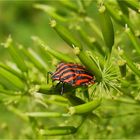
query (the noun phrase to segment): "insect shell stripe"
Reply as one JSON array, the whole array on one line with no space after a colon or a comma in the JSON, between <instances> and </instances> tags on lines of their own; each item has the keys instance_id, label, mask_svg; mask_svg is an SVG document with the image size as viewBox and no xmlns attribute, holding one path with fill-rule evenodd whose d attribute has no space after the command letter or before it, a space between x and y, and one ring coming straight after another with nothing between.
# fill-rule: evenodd
<instances>
[{"instance_id":1,"label":"insect shell stripe","mask_svg":"<svg viewBox=\"0 0 140 140\"><path fill-rule=\"evenodd\" d=\"M72 84L72 86L79 86L81 83L81 85L85 83L85 85L88 85L91 81L92 83L92 79L89 79L86 77L75 76L73 77L73 76L68 78L62 81L64 81L64 82Z\"/></svg>"},{"instance_id":2,"label":"insect shell stripe","mask_svg":"<svg viewBox=\"0 0 140 140\"><path fill-rule=\"evenodd\" d=\"M69 79L62 80L66 83L71 83L69 84L74 85L76 80L75 80L77 76L76 75L71 77L67 78Z\"/></svg>"},{"instance_id":3,"label":"insect shell stripe","mask_svg":"<svg viewBox=\"0 0 140 140\"><path fill-rule=\"evenodd\" d=\"M60 79L65 79L63 80L70 78L68 77L76 76L77 76L78 79L78 77L85 78L89 79L89 80L93 79L93 77L85 73L82 74L76 73L73 71L68 71L67 73L63 73L60 77ZM83 72L85 72L84 70Z\"/></svg>"},{"instance_id":4,"label":"insect shell stripe","mask_svg":"<svg viewBox=\"0 0 140 140\"><path fill-rule=\"evenodd\" d=\"M85 73L81 74L79 74L78 77L90 79L93 79L93 76L89 75Z\"/></svg>"},{"instance_id":5,"label":"insect shell stripe","mask_svg":"<svg viewBox=\"0 0 140 140\"><path fill-rule=\"evenodd\" d=\"M72 82L77 82L77 80L86 79L89 81L93 79L92 78L91 76L89 77L86 75L82 75L84 76L77 75L74 73L70 74L66 76L63 76L61 77L61 81L67 82L74 81Z\"/></svg>"},{"instance_id":6,"label":"insect shell stripe","mask_svg":"<svg viewBox=\"0 0 140 140\"><path fill-rule=\"evenodd\" d=\"M77 73L88 73L84 70L86 69L73 68L67 68L59 72L55 72L54 75L56 75L57 77L57 75L61 76L61 75L66 73L70 71Z\"/></svg>"},{"instance_id":7,"label":"insect shell stripe","mask_svg":"<svg viewBox=\"0 0 140 140\"><path fill-rule=\"evenodd\" d=\"M80 79L76 81L75 84L76 85L83 85L83 84L87 85L88 83L86 82L90 82L89 79Z\"/></svg>"},{"instance_id":8,"label":"insect shell stripe","mask_svg":"<svg viewBox=\"0 0 140 140\"><path fill-rule=\"evenodd\" d=\"M66 65L66 67L75 68L79 68L86 69L84 68L86 67L75 64L65 64L57 68L57 70L63 69Z\"/></svg>"},{"instance_id":9,"label":"insect shell stripe","mask_svg":"<svg viewBox=\"0 0 140 140\"><path fill-rule=\"evenodd\" d=\"M75 78L76 74L75 76L75 73L68 73L68 75L64 76L61 77L61 80L68 80L72 78Z\"/></svg>"},{"instance_id":10,"label":"insect shell stripe","mask_svg":"<svg viewBox=\"0 0 140 140\"><path fill-rule=\"evenodd\" d=\"M78 75L76 79L76 80L80 80L85 79L92 80L93 78L93 77L85 75Z\"/></svg>"},{"instance_id":11,"label":"insect shell stripe","mask_svg":"<svg viewBox=\"0 0 140 140\"><path fill-rule=\"evenodd\" d=\"M63 66L63 65L67 65L64 63L60 63L60 65L59 63L56 69L56 70Z\"/></svg>"},{"instance_id":12,"label":"insect shell stripe","mask_svg":"<svg viewBox=\"0 0 140 140\"><path fill-rule=\"evenodd\" d=\"M60 75L60 79L66 77L70 75L74 75L75 77L75 72L73 71L68 71L67 73L63 73Z\"/></svg>"},{"instance_id":13,"label":"insect shell stripe","mask_svg":"<svg viewBox=\"0 0 140 140\"><path fill-rule=\"evenodd\" d=\"M57 68L57 69L61 68L65 66L70 66L68 67L75 66L81 68L85 68L85 67L78 64L70 63L65 64L67 63L60 63Z\"/></svg>"},{"instance_id":14,"label":"insect shell stripe","mask_svg":"<svg viewBox=\"0 0 140 140\"><path fill-rule=\"evenodd\" d=\"M61 65L63 66L57 68L55 73L58 73L64 69L69 68L69 65L68 67L65 63L65 65Z\"/></svg>"},{"instance_id":15,"label":"insect shell stripe","mask_svg":"<svg viewBox=\"0 0 140 140\"><path fill-rule=\"evenodd\" d=\"M61 70L62 71L69 68L73 69L74 68L80 68L86 70L82 67L77 67L77 65L73 65L69 66L67 65L63 65L63 66L56 70L57 71L53 74L59 74L61 72L62 74Z\"/></svg>"}]
</instances>

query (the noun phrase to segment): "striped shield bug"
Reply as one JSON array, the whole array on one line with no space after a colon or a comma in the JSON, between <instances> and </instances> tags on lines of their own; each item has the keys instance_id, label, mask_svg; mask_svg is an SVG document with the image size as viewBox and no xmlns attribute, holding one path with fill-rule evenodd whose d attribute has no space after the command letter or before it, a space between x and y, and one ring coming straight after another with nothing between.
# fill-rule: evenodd
<instances>
[{"instance_id":1,"label":"striped shield bug","mask_svg":"<svg viewBox=\"0 0 140 140\"><path fill-rule=\"evenodd\" d=\"M51 74L52 81L59 81L58 85L59 84L62 83L62 87L61 94L63 94L64 86L64 84L68 84L74 87L81 86L88 86L89 84L93 84L95 83L95 79L93 75L83 66L79 64L70 63L66 63L62 62L58 64L55 72L54 73L50 72L48 73Z\"/></svg>"}]
</instances>

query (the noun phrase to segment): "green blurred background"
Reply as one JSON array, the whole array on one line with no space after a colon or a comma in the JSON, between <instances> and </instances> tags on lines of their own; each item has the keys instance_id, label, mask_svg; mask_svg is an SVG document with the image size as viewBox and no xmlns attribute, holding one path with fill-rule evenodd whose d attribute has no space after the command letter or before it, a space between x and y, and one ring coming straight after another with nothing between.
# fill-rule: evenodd
<instances>
[{"instance_id":1,"label":"green blurred background","mask_svg":"<svg viewBox=\"0 0 140 140\"><path fill-rule=\"evenodd\" d=\"M48 17L46 13L33 7L36 3L41 4L46 3L44 4L49 4L53 1L47 0L49 1L39 0L1 0L0 3L0 42L4 42L9 35L11 35L14 41L17 43L23 44L26 47L32 47L32 43L31 36L35 35L40 37L43 40L49 45L52 47L54 47L58 50L63 49L62 51L64 51L69 52L65 48L66 45L61 39L50 26L49 23L50 18ZM0 57L1 59L5 59L5 53L3 47L0 47ZM52 2L55 3L55 1ZM57 48L56 46L57 43Z\"/></svg>"}]
</instances>

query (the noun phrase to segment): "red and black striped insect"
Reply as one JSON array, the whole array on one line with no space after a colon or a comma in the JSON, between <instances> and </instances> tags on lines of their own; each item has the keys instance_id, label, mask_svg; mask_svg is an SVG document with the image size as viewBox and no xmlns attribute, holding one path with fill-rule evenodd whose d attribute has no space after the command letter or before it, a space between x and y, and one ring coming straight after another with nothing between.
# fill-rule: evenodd
<instances>
[{"instance_id":1,"label":"red and black striped insect","mask_svg":"<svg viewBox=\"0 0 140 140\"><path fill-rule=\"evenodd\" d=\"M71 63L67 63L61 62L57 67L55 72L53 73L49 72L51 75L52 80L55 81L59 81L58 85L59 84L62 83L62 87L61 94L63 94L64 85L65 83L70 85L74 87L79 86L86 86L90 84L94 84L95 83L95 79L93 75L87 70L86 69L85 67L78 64Z\"/></svg>"}]
</instances>

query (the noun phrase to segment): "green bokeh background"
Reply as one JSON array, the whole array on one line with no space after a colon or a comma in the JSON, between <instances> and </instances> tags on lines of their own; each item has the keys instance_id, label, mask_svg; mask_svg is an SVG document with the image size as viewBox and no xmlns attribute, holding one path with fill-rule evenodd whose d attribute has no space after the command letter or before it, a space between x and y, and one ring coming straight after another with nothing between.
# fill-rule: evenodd
<instances>
[{"instance_id":1,"label":"green bokeh background","mask_svg":"<svg viewBox=\"0 0 140 140\"><path fill-rule=\"evenodd\" d=\"M65 49L66 44L62 40L49 25L49 21L50 19L45 12L42 12L42 11L35 8L34 7L34 6L37 2L39 5L39 3L43 4L43 3L47 4L51 3L51 1L35 0L1 0L0 3L0 42L4 42L9 35L11 35L13 39L17 43L22 44L26 47L30 47L34 46L32 44L31 36L36 35L34 36L38 36L43 40L49 45L57 50L63 49L61 50L68 53L69 49ZM3 56L5 56L5 53L3 47L0 47L0 57L3 59L7 59ZM55 3L55 1L52 2ZM57 43L57 47L56 45Z\"/></svg>"}]
</instances>

